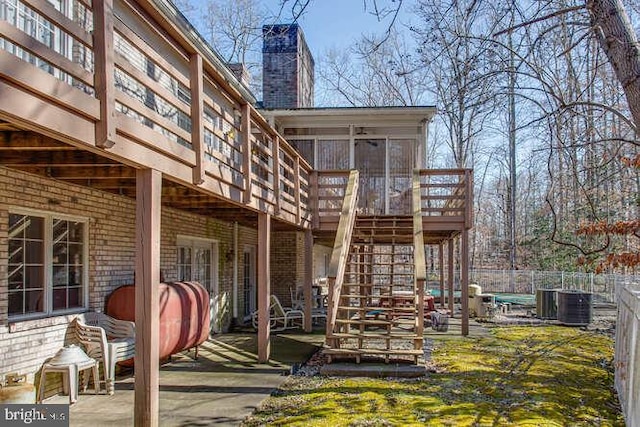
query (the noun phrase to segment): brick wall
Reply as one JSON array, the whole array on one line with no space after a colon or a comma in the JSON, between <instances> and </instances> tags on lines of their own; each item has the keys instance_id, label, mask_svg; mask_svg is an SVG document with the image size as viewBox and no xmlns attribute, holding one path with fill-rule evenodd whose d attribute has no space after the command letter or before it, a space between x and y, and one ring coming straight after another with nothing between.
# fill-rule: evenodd
<instances>
[{"instance_id":1,"label":"brick wall","mask_svg":"<svg viewBox=\"0 0 640 427\"><path fill-rule=\"evenodd\" d=\"M277 295L283 305L290 306L291 302L290 289L295 289L299 286L303 286L305 275L305 251L304 232L280 232L272 234L271 253L271 293Z\"/></svg>"},{"instance_id":2,"label":"brick wall","mask_svg":"<svg viewBox=\"0 0 640 427\"><path fill-rule=\"evenodd\" d=\"M8 248L8 212L11 207L27 208L35 210L88 218L89 246L89 310L103 308L106 296L114 289L121 285L133 283L135 256L134 234L135 214L135 201L128 198L68 184L0 167L0 381L7 372L27 374L31 383L45 360L54 355L59 348L73 342L69 325L75 315L59 316L10 323L8 319L8 286L7 282ZM177 278L176 259L177 255L176 240L178 235L212 239L218 242L219 255L218 270L220 301L224 306L220 317L223 331L227 329L231 321L233 278L233 262L224 256L232 249L233 224L163 207L161 229L161 270L167 282ZM240 253L244 244L256 245L257 240L256 230L238 226ZM241 254L237 254L239 266L238 271L239 295L242 296L243 271Z\"/></svg>"}]
</instances>

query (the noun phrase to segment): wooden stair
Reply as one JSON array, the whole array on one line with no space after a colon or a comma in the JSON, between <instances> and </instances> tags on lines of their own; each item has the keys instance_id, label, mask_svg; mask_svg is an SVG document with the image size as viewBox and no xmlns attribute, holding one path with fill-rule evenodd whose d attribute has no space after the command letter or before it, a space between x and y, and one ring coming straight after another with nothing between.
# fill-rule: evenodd
<instances>
[{"instance_id":1,"label":"wooden stair","mask_svg":"<svg viewBox=\"0 0 640 427\"><path fill-rule=\"evenodd\" d=\"M329 363L336 358L351 358L360 363L362 357L382 358L387 363L392 359L412 359L415 364L423 353L423 337L418 323L424 321L418 313L413 257L413 218L409 216L356 216L340 294L337 303L337 314L333 330L328 332L325 350Z\"/></svg>"}]
</instances>

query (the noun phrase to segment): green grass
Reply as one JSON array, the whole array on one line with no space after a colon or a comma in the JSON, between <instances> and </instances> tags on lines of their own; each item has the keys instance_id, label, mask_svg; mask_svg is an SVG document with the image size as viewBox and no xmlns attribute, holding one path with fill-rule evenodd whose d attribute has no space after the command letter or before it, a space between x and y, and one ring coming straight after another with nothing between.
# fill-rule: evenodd
<instances>
[{"instance_id":1,"label":"green grass","mask_svg":"<svg viewBox=\"0 0 640 427\"><path fill-rule=\"evenodd\" d=\"M549 326L545 327L502 327L493 329L491 336L486 338L450 338L438 342L432 358L438 371L420 380L401 380L354 378L292 377L250 417L244 422L244 426L273 425L304 426L603 426L625 426L613 389L613 341L606 336L578 329Z\"/></svg>"}]
</instances>

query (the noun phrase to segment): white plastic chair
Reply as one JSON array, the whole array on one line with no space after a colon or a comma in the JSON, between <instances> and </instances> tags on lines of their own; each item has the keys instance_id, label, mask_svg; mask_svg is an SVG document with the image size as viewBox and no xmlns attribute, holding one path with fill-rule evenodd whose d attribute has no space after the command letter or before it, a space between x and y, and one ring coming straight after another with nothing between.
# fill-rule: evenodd
<instances>
[{"instance_id":1,"label":"white plastic chair","mask_svg":"<svg viewBox=\"0 0 640 427\"><path fill-rule=\"evenodd\" d=\"M304 325L304 311L299 310L288 307L283 307L276 295L270 295L270 307L269 312L270 316L269 320L271 329L274 332L292 328L301 327ZM252 325L256 330L258 327L258 311L256 310L252 315Z\"/></svg>"},{"instance_id":2,"label":"white plastic chair","mask_svg":"<svg viewBox=\"0 0 640 427\"><path fill-rule=\"evenodd\" d=\"M107 393L112 395L115 390L115 362L131 359L135 354L135 326L133 322L115 319L103 313L92 312L76 317L75 322L75 330L78 341L84 345L88 356L97 360L102 363Z\"/></svg>"}]
</instances>

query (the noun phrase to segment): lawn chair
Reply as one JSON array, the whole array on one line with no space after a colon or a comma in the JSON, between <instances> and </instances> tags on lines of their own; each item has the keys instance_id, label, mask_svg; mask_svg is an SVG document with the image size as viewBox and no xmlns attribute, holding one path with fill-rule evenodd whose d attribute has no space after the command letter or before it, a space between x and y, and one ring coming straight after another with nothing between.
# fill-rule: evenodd
<instances>
[{"instance_id":1,"label":"lawn chair","mask_svg":"<svg viewBox=\"0 0 640 427\"><path fill-rule=\"evenodd\" d=\"M313 324L317 324L318 320L323 318L326 323L327 313L327 312L326 308L322 307L320 308L312 308L311 319L312 317L312 322Z\"/></svg>"},{"instance_id":2,"label":"lawn chair","mask_svg":"<svg viewBox=\"0 0 640 427\"><path fill-rule=\"evenodd\" d=\"M113 395L115 388L115 362L131 359L135 354L135 326L133 322L115 319L103 313L92 312L76 317L75 322L75 331L78 341L84 345L88 356L97 360L102 363L107 393Z\"/></svg>"},{"instance_id":3,"label":"lawn chair","mask_svg":"<svg viewBox=\"0 0 640 427\"><path fill-rule=\"evenodd\" d=\"M324 296L320 294L312 295L312 301L316 301L312 306L311 316L313 324L317 324L319 319L324 319L326 322L326 310L325 306L322 302ZM292 309L297 310L304 311L305 307L305 302L303 294L303 289L300 287L298 287L295 292L291 287L290 289L292 305Z\"/></svg>"},{"instance_id":4,"label":"lawn chair","mask_svg":"<svg viewBox=\"0 0 640 427\"><path fill-rule=\"evenodd\" d=\"M294 290L294 289L290 287L291 302L292 308L292 309L297 310L303 310L304 308L304 299L303 292L302 288L298 287Z\"/></svg>"},{"instance_id":5,"label":"lawn chair","mask_svg":"<svg viewBox=\"0 0 640 427\"><path fill-rule=\"evenodd\" d=\"M271 330L275 332L292 328L303 327L304 323L304 311L299 310L288 307L283 307L276 295L270 295L270 307L269 311L270 317L269 321ZM258 329L258 309L252 315L252 323L254 328Z\"/></svg>"}]
</instances>

